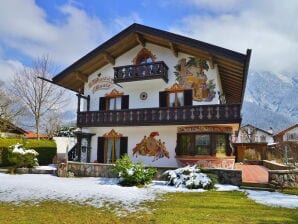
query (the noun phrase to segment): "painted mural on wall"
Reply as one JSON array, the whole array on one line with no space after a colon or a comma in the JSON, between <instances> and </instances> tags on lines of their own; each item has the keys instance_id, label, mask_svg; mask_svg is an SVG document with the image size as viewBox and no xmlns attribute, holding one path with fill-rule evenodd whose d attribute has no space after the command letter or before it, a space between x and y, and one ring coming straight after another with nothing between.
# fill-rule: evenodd
<instances>
[{"instance_id":1,"label":"painted mural on wall","mask_svg":"<svg viewBox=\"0 0 298 224\"><path fill-rule=\"evenodd\" d=\"M201 59L194 57L189 57L188 60L185 58L180 59L177 64L174 68L176 69L175 73L177 81L187 89L193 88L193 101L206 101L208 102L212 101L216 94L215 90L215 86L214 79L209 80L204 71L208 71L209 67L206 60Z\"/></svg>"},{"instance_id":2,"label":"painted mural on wall","mask_svg":"<svg viewBox=\"0 0 298 224\"><path fill-rule=\"evenodd\" d=\"M169 153L165 146L165 142L161 142L161 139L158 140L154 137L159 136L159 133L157 132L150 132L152 133L148 136L150 137L144 136L144 137L141 141L141 142L136 145L134 149L133 147L133 155L152 156L154 156L153 162L161 158L165 157L169 158Z\"/></svg>"}]
</instances>

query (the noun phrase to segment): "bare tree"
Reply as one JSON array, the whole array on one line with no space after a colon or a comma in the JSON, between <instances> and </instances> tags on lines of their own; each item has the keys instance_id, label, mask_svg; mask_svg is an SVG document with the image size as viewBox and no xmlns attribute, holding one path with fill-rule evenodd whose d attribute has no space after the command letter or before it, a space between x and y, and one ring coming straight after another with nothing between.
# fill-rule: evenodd
<instances>
[{"instance_id":1,"label":"bare tree","mask_svg":"<svg viewBox=\"0 0 298 224\"><path fill-rule=\"evenodd\" d=\"M256 128L251 126L246 126L248 127L241 127L241 135L242 141L250 143L256 142L257 140L256 138L257 130Z\"/></svg>"},{"instance_id":2,"label":"bare tree","mask_svg":"<svg viewBox=\"0 0 298 224\"><path fill-rule=\"evenodd\" d=\"M15 123L20 116L25 114L25 108L21 105L20 105L18 100L8 93L3 83L0 83L0 120L1 118L0 127L0 131L1 131L5 130L10 123Z\"/></svg>"},{"instance_id":3,"label":"bare tree","mask_svg":"<svg viewBox=\"0 0 298 224\"><path fill-rule=\"evenodd\" d=\"M42 79L37 78L40 77L48 79L51 73L51 67L50 62L48 56L44 56L34 61L32 67L29 68L27 67L20 71L15 73L12 79L11 88L14 95L20 99L27 108L30 113L33 117L35 122L35 127L37 135L38 136L40 132L41 123L41 119L48 113L54 110L57 110L65 105L67 99L65 95L65 90Z\"/></svg>"},{"instance_id":4,"label":"bare tree","mask_svg":"<svg viewBox=\"0 0 298 224\"><path fill-rule=\"evenodd\" d=\"M50 137L48 138L53 138L55 133L63 126L63 120L61 116L61 112L60 114L59 111L53 111L44 116L43 123L43 128L48 136Z\"/></svg>"}]
</instances>

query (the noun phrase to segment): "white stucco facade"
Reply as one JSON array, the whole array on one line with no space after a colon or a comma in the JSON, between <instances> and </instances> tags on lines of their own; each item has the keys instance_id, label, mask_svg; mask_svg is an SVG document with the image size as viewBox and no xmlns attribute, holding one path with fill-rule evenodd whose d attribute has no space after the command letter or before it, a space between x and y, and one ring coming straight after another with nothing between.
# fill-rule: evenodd
<instances>
[{"instance_id":1,"label":"white stucco facade","mask_svg":"<svg viewBox=\"0 0 298 224\"><path fill-rule=\"evenodd\" d=\"M179 52L177 58L170 49L158 46L147 42L146 47L155 57L155 62L162 61L168 66L168 82L165 82L162 78L128 82L122 82L118 84L109 83L101 89L96 87L98 78L109 80L114 79L114 67L132 65L135 57L143 48L140 44L115 59L115 65L109 64L101 68L88 77L88 82L84 86L84 96L89 96L90 100L89 111L99 111L100 104L99 99L115 89L125 95L129 95L129 109L156 108L160 107L159 96L159 92L171 87L176 83L175 67L181 59L188 59L193 56ZM136 125L130 126L119 126L115 125L111 127L104 127L102 124L101 127L85 127L81 130L85 133L93 134L91 139L90 150L90 162L98 162L98 139L113 130L127 138L127 154L132 158L133 162L142 162L145 166L164 167L177 167L181 165L177 159L175 149L177 145L177 131L178 127L194 125L202 127L205 126L225 127L229 128L233 139L235 138L234 133L239 130L239 123L227 124L210 124L194 123L187 125L168 125L160 124L148 126L140 126ZM169 158L164 157L155 160L153 156L134 154L132 150L145 136L149 136L153 132L158 132L156 139L163 143L169 154ZM192 105L218 105L220 104L218 91L222 93L222 87L219 72L216 64L212 65L207 61L209 65L209 70L203 70L208 80L212 80L214 87L213 91L214 95L211 100L205 101L192 100ZM146 92L148 97L145 101L139 97L142 92ZM86 111L87 107L86 101L84 99L83 111Z\"/></svg>"},{"instance_id":2,"label":"white stucco facade","mask_svg":"<svg viewBox=\"0 0 298 224\"><path fill-rule=\"evenodd\" d=\"M114 71L113 67L128 65L132 65L134 59L142 47L139 45L117 58L114 65L109 64L98 70L91 75L89 77L84 89L85 96L90 95L90 111L97 111L99 108L99 98L114 89L124 93L126 95L130 95L129 107L130 109L137 108L159 107L158 97L159 91L163 91L165 88L169 88L176 82L176 78L174 74L175 70L174 66L177 65L178 61L183 58L188 58L192 56L180 52L176 58L169 49L148 43L145 48L152 52L156 57L155 61L164 61L168 68L168 75L169 81L167 83L160 79L120 83L123 88L116 85L111 86L109 89L102 89L93 93L91 88L90 90L88 83L97 78L99 73L103 77L107 77L114 78ZM209 70L205 72L209 80L214 80L216 96L209 102L201 102L193 101L193 105L198 105L219 104L219 101L217 91L222 92L218 70L216 64L213 69L209 68ZM146 101L142 101L139 96L141 92L145 92L149 95Z\"/></svg>"},{"instance_id":3,"label":"white stucco facade","mask_svg":"<svg viewBox=\"0 0 298 224\"><path fill-rule=\"evenodd\" d=\"M257 128L250 125L246 125L246 126L240 128L237 140L238 143L250 143L248 142L255 143L265 143L270 144L274 142L273 136L274 135L268 132ZM246 135L250 135L249 137ZM251 141L249 140L250 138L251 140ZM245 131L243 130L246 129ZM252 135L254 136L251 136Z\"/></svg>"},{"instance_id":4,"label":"white stucco facade","mask_svg":"<svg viewBox=\"0 0 298 224\"><path fill-rule=\"evenodd\" d=\"M283 141L294 141L298 142L298 127L294 128L286 132L283 136Z\"/></svg>"}]
</instances>

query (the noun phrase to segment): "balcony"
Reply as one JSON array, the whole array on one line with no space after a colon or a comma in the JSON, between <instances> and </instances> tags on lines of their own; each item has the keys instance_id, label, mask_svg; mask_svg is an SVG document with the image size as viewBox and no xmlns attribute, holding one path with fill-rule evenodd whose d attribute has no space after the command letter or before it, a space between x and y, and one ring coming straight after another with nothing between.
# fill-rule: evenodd
<instances>
[{"instance_id":1,"label":"balcony","mask_svg":"<svg viewBox=\"0 0 298 224\"><path fill-rule=\"evenodd\" d=\"M167 84L168 80L168 68L166 64L162 61L157 62L147 63L145 64L133 65L114 67L114 82L117 83L127 82L138 81L153 79L163 79Z\"/></svg>"},{"instance_id":2,"label":"balcony","mask_svg":"<svg viewBox=\"0 0 298 224\"><path fill-rule=\"evenodd\" d=\"M78 127L97 127L120 126L135 126L158 125L163 125L206 124L238 123L241 121L240 110L240 104L232 104L226 105L210 105L188 106L173 108L152 108L130 109L110 111L94 111L78 112L77 123Z\"/></svg>"}]
</instances>

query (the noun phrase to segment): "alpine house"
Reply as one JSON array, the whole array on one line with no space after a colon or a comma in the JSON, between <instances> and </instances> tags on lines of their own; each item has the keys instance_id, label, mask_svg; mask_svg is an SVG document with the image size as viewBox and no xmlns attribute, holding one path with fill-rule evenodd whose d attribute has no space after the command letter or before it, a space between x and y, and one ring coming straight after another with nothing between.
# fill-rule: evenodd
<instances>
[{"instance_id":1,"label":"alpine house","mask_svg":"<svg viewBox=\"0 0 298 224\"><path fill-rule=\"evenodd\" d=\"M78 134L78 145L71 150L69 159L84 162L113 163L126 152L134 162L143 162L145 166L164 167L178 167L187 164L197 164L203 167L224 168L233 169L235 158L233 154L232 142L236 137L241 121L241 110L251 52L250 48L243 54L190 38L139 24L133 24L75 62L53 78L52 82L78 93L77 125L81 130Z\"/></svg>"}]
</instances>

